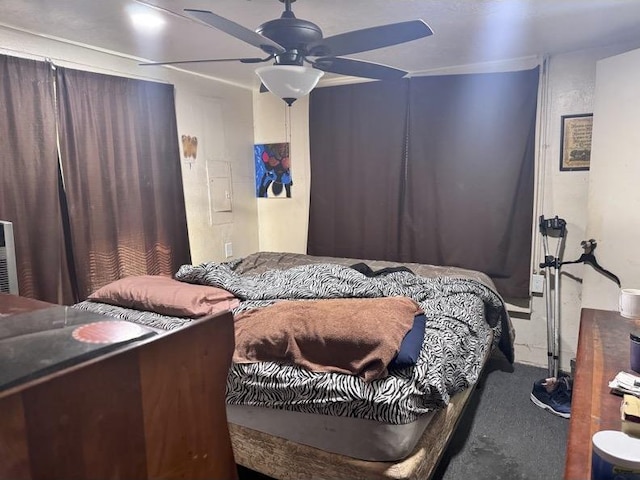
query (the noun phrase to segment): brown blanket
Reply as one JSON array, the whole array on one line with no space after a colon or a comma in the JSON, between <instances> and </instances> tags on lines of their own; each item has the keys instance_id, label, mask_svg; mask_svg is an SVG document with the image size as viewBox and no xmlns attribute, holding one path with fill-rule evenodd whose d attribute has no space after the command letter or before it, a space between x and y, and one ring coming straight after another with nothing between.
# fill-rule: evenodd
<instances>
[{"instance_id":1,"label":"brown blanket","mask_svg":"<svg viewBox=\"0 0 640 480\"><path fill-rule=\"evenodd\" d=\"M386 298L363 298L329 299L306 301L281 301L271 306L242 313L236 316L235 323L236 348L233 359L234 363L252 363L266 361L295 364L316 372L335 372L357 375L368 381L386 376L388 364L398 352L402 340L413 324L414 317L423 312L417 303L407 297L390 297Z\"/></svg>"}]
</instances>

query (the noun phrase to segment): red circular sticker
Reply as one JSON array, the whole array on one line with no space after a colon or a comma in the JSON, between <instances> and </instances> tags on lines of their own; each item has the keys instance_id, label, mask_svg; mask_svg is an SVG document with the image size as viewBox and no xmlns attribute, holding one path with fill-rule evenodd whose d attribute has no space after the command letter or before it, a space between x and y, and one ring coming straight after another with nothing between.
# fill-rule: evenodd
<instances>
[{"instance_id":1,"label":"red circular sticker","mask_svg":"<svg viewBox=\"0 0 640 480\"><path fill-rule=\"evenodd\" d=\"M79 341L89 343L105 344L125 341L133 339L142 335L144 331L140 326L126 321L102 321L83 325L75 329L72 333L73 338Z\"/></svg>"}]
</instances>

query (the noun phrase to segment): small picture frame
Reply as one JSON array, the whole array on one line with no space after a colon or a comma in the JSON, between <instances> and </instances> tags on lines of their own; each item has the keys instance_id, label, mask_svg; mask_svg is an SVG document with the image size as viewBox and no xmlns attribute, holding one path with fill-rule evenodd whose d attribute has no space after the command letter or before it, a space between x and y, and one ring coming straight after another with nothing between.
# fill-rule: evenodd
<instances>
[{"instance_id":1,"label":"small picture frame","mask_svg":"<svg viewBox=\"0 0 640 480\"><path fill-rule=\"evenodd\" d=\"M560 171L572 171L589 170L590 164L593 121L593 113L586 114L566 115L561 117L561 138Z\"/></svg>"}]
</instances>

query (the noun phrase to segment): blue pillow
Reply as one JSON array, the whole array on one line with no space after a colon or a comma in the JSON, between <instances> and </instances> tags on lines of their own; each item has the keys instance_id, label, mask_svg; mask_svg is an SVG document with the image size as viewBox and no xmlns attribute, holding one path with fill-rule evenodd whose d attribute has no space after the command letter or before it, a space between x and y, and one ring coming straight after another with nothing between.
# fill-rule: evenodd
<instances>
[{"instance_id":1,"label":"blue pillow","mask_svg":"<svg viewBox=\"0 0 640 480\"><path fill-rule=\"evenodd\" d=\"M424 338L426 322L426 318L424 314L415 315L412 328L407 333L403 339L398 353L390 363L388 367L397 369L404 368L415 365L419 356Z\"/></svg>"}]
</instances>

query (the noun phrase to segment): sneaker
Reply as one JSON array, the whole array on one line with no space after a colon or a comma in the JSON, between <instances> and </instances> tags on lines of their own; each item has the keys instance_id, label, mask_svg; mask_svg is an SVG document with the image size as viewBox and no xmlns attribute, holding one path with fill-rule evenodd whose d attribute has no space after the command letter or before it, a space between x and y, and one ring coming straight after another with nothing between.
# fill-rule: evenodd
<instances>
[{"instance_id":1,"label":"sneaker","mask_svg":"<svg viewBox=\"0 0 640 480\"><path fill-rule=\"evenodd\" d=\"M531 401L537 406L563 418L570 418L572 385L572 379L569 377L562 377L558 378L549 378L534 382L533 388L530 397Z\"/></svg>"}]
</instances>

